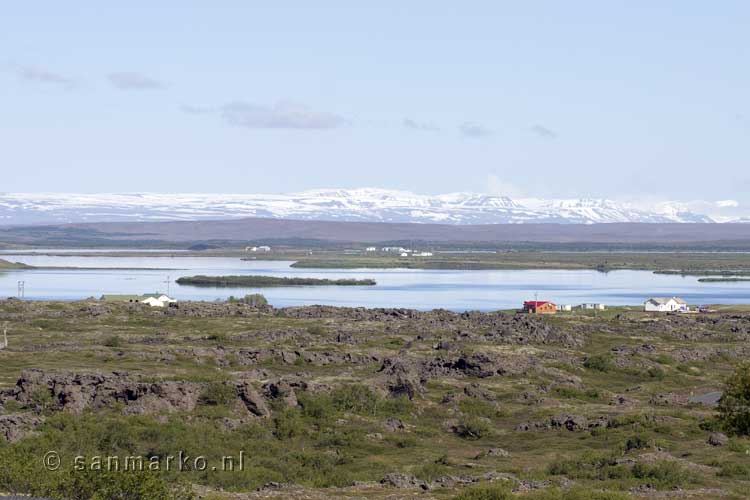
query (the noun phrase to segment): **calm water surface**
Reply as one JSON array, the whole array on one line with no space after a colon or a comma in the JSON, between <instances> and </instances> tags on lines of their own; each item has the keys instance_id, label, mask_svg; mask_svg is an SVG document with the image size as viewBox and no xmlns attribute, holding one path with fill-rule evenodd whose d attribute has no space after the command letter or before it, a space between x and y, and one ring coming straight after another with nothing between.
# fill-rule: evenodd
<instances>
[{"instance_id":1,"label":"calm water surface","mask_svg":"<svg viewBox=\"0 0 750 500\"><path fill-rule=\"evenodd\" d=\"M39 266L62 266L106 269L0 271L0 297L16 296L18 281L24 281L26 299L75 300L105 294L133 294L169 291L178 300L212 300L258 292L263 293L274 306L318 304L377 307L404 307L421 309L444 308L454 310L489 310L513 308L536 296L562 304L577 304L583 302L599 302L611 305L639 305L647 296L681 296L692 304L727 304L750 303L750 283L698 283L696 277L657 275L647 271L615 271L607 273L584 270L521 270L475 271L383 269L311 270L289 268L289 261L242 261L237 258L217 257L156 257L52 256L3 254L3 259ZM374 278L378 286L362 287L203 288L176 285L175 279L196 274L215 275L252 274L322 278ZM112 269L125 267L146 268L135 270Z\"/></svg>"}]
</instances>

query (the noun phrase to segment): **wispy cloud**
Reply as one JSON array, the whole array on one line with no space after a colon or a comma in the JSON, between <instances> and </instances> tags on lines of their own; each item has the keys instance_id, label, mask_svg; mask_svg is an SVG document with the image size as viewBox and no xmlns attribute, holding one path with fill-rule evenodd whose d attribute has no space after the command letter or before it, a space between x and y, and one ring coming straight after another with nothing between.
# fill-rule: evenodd
<instances>
[{"instance_id":1,"label":"wispy cloud","mask_svg":"<svg viewBox=\"0 0 750 500\"><path fill-rule=\"evenodd\" d=\"M729 199L730 200L723 200L717 201L716 200L715 205L720 208L735 208L739 207L739 203L738 201Z\"/></svg>"},{"instance_id":2,"label":"wispy cloud","mask_svg":"<svg viewBox=\"0 0 750 500\"><path fill-rule=\"evenodd\" d=\"M459 126L459 130L464 136L472 138L479 138L488 136L492 134L491 130L479 124L470 122L465 122Z\"/></svg>"},{"instance_id":3,"label":"wispy cloud","mask_svg":"<svg viewBox=\"0 0 750 500\"><path fill-rule=\"evenodd\" d=\"M421 122L408 118L404 118L403 123L404 127L414 130L425 131L438 131L441 129L436 125L431 123L425 122Z\"/></svg>"},{"instance_id":4,"label":"wispy cloud","mask_svg":"<svg viewBox=\"0 0 750 500\"><path fill-rule=\"evenodd\" d=\"M45 68L33 66L18 66L16 69L18 76L23 80L27 82L43 84L54 85L66 88L71 88L74 86L75 82L73 78L54 72Z\"/></svg>"},{"instance_id":5,"label":"wispy cloud","mask_svg":"<svg viewBox=\"0 0 750 500\"><path fill-rule=\"evenodd\" d=\"M517 198L524 197L526 194L525 190L514 184L506 181L495 174L488 174L487 179L487 193L497 196L505 196L513 198Z\"/></svg>"},{"instance_id":6,"label":"wispy cloud","mask_svg":"<svg viewBox=\"0 0 750 500\"><path fill-rule=\"evenodd\" d=\"M155 79L139 73L131 72L116 72L108 75L108 79L112 85L121 90L156 90L165 88L165 84Z\"/></svg>"},{"instance_id":7,"label":"wispy cloud","mask_svg":"<svg viewBox=\"0 0 750 500\"><path fill-rule=\"evenodd\" d=\"M211 113L219 111L214 108L197 106L191 105L183 105L179 108L184 112L190 114L206 114Z\"/></svg>"},{"instance_id":8,"label":"wispy cloud","mask_svg":"<svg viewBox=\"0 0 750 500\"><path fill-rule=\"evenodd\" d=\"M344 118L334 113L322 111L315 111L304 105L287 101L282 101L271 107L262 106L242 101L235 101L216 108L202 107L185 105L180 108L185 112L195 114L218 113L225 122L233 126L258 129L330 129L342 126L347 122Z\"/></svg>"},{"instance_id":9,"label":"wispy cloud","mask_svg":"<svg viewBox=\"0 0 750 500\"><path fill-rule=\"evenodd\" d=\"M542 125L536 124L531 127L531 131L540 137L546 139L555 139L559 136L556 132Z\"/></svg>"}]
</instances>

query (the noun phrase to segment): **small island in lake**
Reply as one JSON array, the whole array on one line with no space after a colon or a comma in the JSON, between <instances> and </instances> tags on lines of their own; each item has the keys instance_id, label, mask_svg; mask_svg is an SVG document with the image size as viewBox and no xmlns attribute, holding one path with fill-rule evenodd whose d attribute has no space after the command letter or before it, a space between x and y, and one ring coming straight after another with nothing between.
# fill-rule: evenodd
<instances>
[{"instance_id":1,"label":"small island in lake","mask_svg":"<svg viewBox=\"0 0 750 500\"><path fill-rule=\"evenodd\" d=\"M176 282L181 285L185 285L215 287L266 287L289 286L371 286L376 285L376 281L371 279L337 279L333 280L329 279L286 277L279 277L256 275L205 276L200 275L196 276L179 278Z\"/></svg>"},{"instance_id":2,"label":"small island in lake","mask_svg":"<svg viewBox=\"0 0 750 500\"><path fill-rule=\"evenodd\" d=\"M714 277L712 278L701 278L697 280L698 282L705 283L730 282L750 282L750 278L726 277Z\"/></svg>"},{"instance_id":3,"label":"small island in lake","mask_svg":"<svg viewBox=\"0 0 750 500\"><path fill-rule=\"evenodd\" d=\"M4 270L27 269L32 269L33 267L28 265L16 262L11 262L0 258L0 270Z\"/></svg>"}]
</instances>

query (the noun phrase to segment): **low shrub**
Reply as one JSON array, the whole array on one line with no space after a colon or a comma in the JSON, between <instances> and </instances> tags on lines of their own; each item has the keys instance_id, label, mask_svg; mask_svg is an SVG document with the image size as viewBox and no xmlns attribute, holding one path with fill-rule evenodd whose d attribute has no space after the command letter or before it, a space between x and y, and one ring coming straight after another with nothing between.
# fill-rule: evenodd
<instances>
[{"instance_id":1,"label":"low shrub","mask_svg":"<svg viewBox=\"0 0 750 500\"><path fill-rule=\"evenodd\" d=\"M210 382L204 389L200 396L199 400L201 404L213 406L227 406L234 402L237 397L237 391L234 386L221 382Z\"/></svg>"},{"instance_id":2,"label":"low shrub","mask_svg":"<svg viewBox=\"0 0 750 500\"><path fill-rule=\"evenodd\" d=\"M747 480L750 476L750 464L738 463L723 463L720 467L720 471L718 472L718 476L731 478L738 479L742 479Z\"/></svg>"},{"instance_id":3,"label":"low shrub","mask_svg":"<svg viewBox=\"0 0 750 500\"><path fill-rule=\"evenodd\" d=\"M457 435L465 439L480 439L489 436L492 430L490 423L485 418L473 416L465 416L458 423L455 431Z\"/></svg>"},{"instance_id":4,"label":"low shrub","mask_svg":"<svg viewBox=\"0 0 750 500\"><path fill-rule=\"evenodd\" d=\"M588 358L584 361L583 365L588 369L601 372L608 372L614 369L614 365L610 356L604 355L596 355Z\"/></svg>"},{"instance_id":5,"label":"low shrub","mask_svg":"<svg viewBox=\"0 0 750 500\"><path fill-rule=\"evenodd\" d=\"M122 342L121 338L115 335L113 335L104 340L103 345L107 347L116 348L118 348L122 346Z\"/></svg>"},{"instance_id":6,"label":"low shrub","mask_svg":"<svg viewBox=\"0 0 750 500\"><path fill-rule=\"evenodd\" d=\"M504 485L489 485L487 486L479 486L469 488L455 496L453 500L508 500L514 498L508 486Z\"/></svg>"},{"instance_id":7,"label":"low shrub","mask_svg":"<svg viewBox=\"0 0 750 500\"><path fill-rule=\"evenodd\" d=\"M746 361L738 365L732 375L726 380L723 394L718 404L718 417L725 429L732 434L741 435L750 435L750 362Z\"/></svg>"}]
</instances>

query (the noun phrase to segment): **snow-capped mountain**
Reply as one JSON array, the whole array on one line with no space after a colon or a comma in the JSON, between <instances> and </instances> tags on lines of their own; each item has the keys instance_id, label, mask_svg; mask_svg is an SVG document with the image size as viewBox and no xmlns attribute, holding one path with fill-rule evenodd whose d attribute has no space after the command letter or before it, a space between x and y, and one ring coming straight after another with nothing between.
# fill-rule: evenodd
<instances>
[{"instance_id":1,"label":"snow-capped mountain","mask_svg":"<svg viewBox=\"0 0 750 500\"><path fill-rule=\"evenodd\" d=\"M263 194L64 194L57 193L21 194L8 193L0 194L0 225L87 222L225 219L252 217L292 219L464 224L514 223L574 223L581 224L623 222L715 222L710 217L691 212L679 204L664 203L651 210L603 199L514 199L504 196L458 193L428 196L399 191L377 189L317 190L298 193L273 195Z\"/></svg>"}]
</instances>

